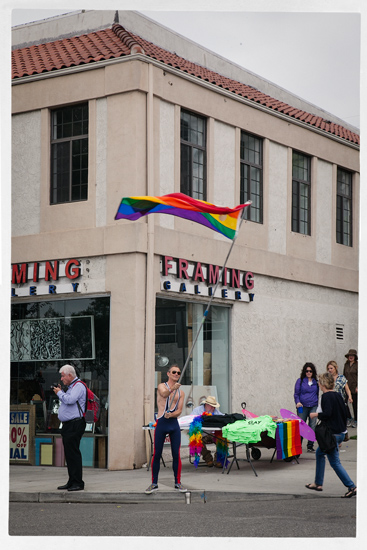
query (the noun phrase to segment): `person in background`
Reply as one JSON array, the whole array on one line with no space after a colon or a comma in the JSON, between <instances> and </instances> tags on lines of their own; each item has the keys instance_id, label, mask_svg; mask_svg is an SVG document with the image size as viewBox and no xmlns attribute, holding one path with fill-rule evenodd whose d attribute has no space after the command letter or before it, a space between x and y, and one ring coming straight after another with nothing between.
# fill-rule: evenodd
<instances>
[{"instance_id":1,"label":"person in background","mask_svg":"<svg viewBox=\"0 0 367 550\"><path fill-rule=\"evenodd\" d=\"M347 415L349 411L348 403L352 403L353 401L347 380L344 375L338 374L338 364L334 361L329 361L327 364L327 371L333 376L335 384L334 391L338 392L342 397L346 405L347 409ZM349 440L348 432L346 432L344 440L345 442ZM342 445L340 442L339 447L340 449Z\"/></svg>"},{"instance_id":2,"label":"person in background","mask_svg":"<svg viewBox=\"0 0 367 550\"><path fill-rule=\"evenodd\" d=\"M344 365L343 374L348 381L348 385L350 389L353 401L352 405L353 409L354 419L350 419L350 413L348 416L348 427L357 428L357 408L358 386L358 360L357 351L351 348L345 356L347 360ZM349 405L348 407L348 413L349 411Z\"/></svg>"},{"instance_id":3,"label":"person in background","mask_svg":"<svg viewBox=\"0 0 367 550\"><path fill-rule=\"evenodd\" d=\"M294 398L297 409L297 413L300 418L306 422L309 418L309 424L312 429L315 429L316 421L311 417L311 413L315 412L317 408L319 395L319 387L317 381L317 374L315 365L310 362L306 362L303 367L300 376L295 383ZM307 446L307 452L315 452L313 441L308 441Z\"/></svg>"},{"instance_id":4,"label":"person in background","mask_svg":"<svg viewBox=\"0 0 367 550\"><path fill-rule=\"evenodd\" d=\"M54 386L53 390L60 402L58 417L62 423L61 434L63 443L69 478L66 484L58 487L59 490L78 491L84 489L84 482L82 478L82 457L80 449L80 442L85 430L86 424L83 414L80 412L85 410L86 399L87 395L86 389L83 383L78 383L80 381L76 374L75 368L70 365L65 365L60 368L61 377L61 381L67 388L65 392L62 390L60 385Z\"/></svg>"},{"instance_id":5,"label":"person in background","mask_svg":"<svg viewBox=\"0 0 367 550\"><path fill-rule=\"evenodd\" d=\"M192 415L197 416L201 415L205 413L215 415L224 415L219 410L220 404L216 400L215 396L208 396L202 404L197 407L192 411ZM215 466L219 468L223 468L222 464L216 460L216 452L214 458L209 450L208 450L206 445L217 442L215 436L209 435L205 435L202 439L203 446L201 451L201 455L209 468Z\"/></svg>"},{"instance_id":6,"label":"person in background","mask_svg":"<svg viewBox=\"0 0 367 550\"><path fill-rule=\"evenodd\" d=\"M323 394L321 398L321 406L322 412L313 412L309 415L314 419L319 419L327 424L335 436L337 445L333 451L327 454L330 465L348 490L341 498L351 498L357 494L357 488L340 462L339 453L339 445L344 439L347 421L347 414L345 404L340 394L334 390L335 381L333 376L329 372L319 376L319 385ZM314 483L306 484L306 488L317 491L322 491L325 471L325 453L318 447L316 451L316 470Z\"/></svg>"},{"instance_id":7,"label":"person in background","mask_svg":"<svg viewBox=\"0 0 367 550\"><path fill-rule=\"evenodd\" d=\"M338 373L338 364L334 361L329 361L327 364L327 372L333 375L335 383L334 391L339 392L343 399L347 404L347 402L352 403L353 401L352 395L346 377L343 375Z\"/></svg>"},{"instance_id":8,"label":"person in background","mask_svg":"<svg viewBox=\"0 0 367 550\"><path fill-rule=\"evenodd\" d=\"M154 451L152 461L152 484L145 491L146 495L158 491L158 477L164 442L168 433L170 438L172 457L172 465L175 482L174 486L177 491L184 492L188 491L181 485L181 460L180 455L181 433L177 418L181 415L185 394L180 388L181 384L178 382L181 372L178 366L174 363L169 369L167 373L168 381L164 383L160 383L157 388L157 405L158 409L156 426L154 434Z\"/></svg>"}]
</instances>

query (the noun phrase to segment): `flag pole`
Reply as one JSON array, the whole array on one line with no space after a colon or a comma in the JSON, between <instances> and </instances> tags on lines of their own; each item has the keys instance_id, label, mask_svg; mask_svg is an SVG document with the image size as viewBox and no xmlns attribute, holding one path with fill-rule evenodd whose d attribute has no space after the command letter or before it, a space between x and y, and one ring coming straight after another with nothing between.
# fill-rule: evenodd
<instances>
[{"instance_id":1,"label":"flag pole","mask_svg":"<svg viewBox=\"0 0 367 550\"><path fill-rule=\"evenodd\" d=\"M215 296L215 293L220 282L225 268L231 253L239 232L244 218L244 214L247 207L251 205L251 201L249 201L245 208L242 209L239 225L232 242L223 265L221 269L212 294L203 315L202 319L195 337L181 373L178 383L180 383L191 358L193 351L201 331L208 316L211 304ZM170 410L177 391L175 390L168 408Z\"/></svg>"}]
</instances>

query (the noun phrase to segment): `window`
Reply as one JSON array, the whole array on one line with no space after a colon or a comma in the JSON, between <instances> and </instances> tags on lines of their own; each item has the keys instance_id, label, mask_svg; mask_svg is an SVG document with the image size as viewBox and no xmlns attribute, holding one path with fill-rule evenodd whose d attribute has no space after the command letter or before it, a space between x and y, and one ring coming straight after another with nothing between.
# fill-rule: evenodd
<instances>
[{"instance_id":1,"label":"window","mask_svg":"<svg viewBox=\"0 0 367 550\"><path fill-rule=\"evenodd\" d=\"M352 247L352 173L351 173L338 167L337 172L337 198L336 221L336 239L337 243Z\"/></svg>"},{"instance_id":2,"label":"window","mask_svg":"<svg viewBox=\"0 0 367 550\"><path fill-rule=\"evenodd\" d=\"M298 152L293 152L292 165L292 231L306 235L311 235L311 171L310 169L311 165L310 158Z\"/></svg>"},{"instance_id":3,"label":"window","mask_svg":"<svg viewBox=\"0 0 367 550\"><path fill-rule=\"evenodd\" d=\"M87 200L88 196L88 103L56 109L51 112L51 189L50 200L51 204L56 204L76 201Z\"/></svg>"},{"instance_id":4,"label":"window","mask_svg":"<svg viewBox=\"0 0 367 550\"><path fill-rule=\"evenodd\" d=\"M181 110L181 182L180 186L181 192L198 200L206 200L206 119L189 112Z\"/></svg>"},{"instance_id":5,"label":"window","mask_svg":"<svg viewBox=\"0 0 367 550\"><path fill-rule=\"evenodd\" d=\"M240 158L240 172L240 203L242 204L250 199L252 202L251 206L245 210L245 219L259 223L263 223L263 200L262 177L262 140L252 135L241 131Z\"/></svg>"},{"instance_id":6,"label":"window","mask_svg":"<svg viewBox=\"0 0 367 550\"><path fill-rule=\"evenodd\" d=\"M39 395L43 403L44 414L36 420L36 432L44 432L58 429L59 423L54 410L54 394L50 386L60 380L59 369L66 363L74 365L78 374L98 396L101 402L101 414L96 430L100 433L105 433L108 422L107 410L105 406L108 401L109 369L109 353L110 297L78 298L79 299L13 303L11 307L11 372L10 405L29 403L35 394Z\"/></svg>"},{"instance_id":7,"label":"window","mask_svg":"<svg viewBox=\"0 0 367 550\"><path fill-rule=\"evenodd\" d=\"M221 412L230 411L229 392L229 323L230 308L221 306L212 306L195 345L192 355L181 381L185 397L182 416L191 414L193 409L201 404L202 400L209 395L213 395L219 400ZM156 354L155 369L155 386L167 380L166 372L172 364L177 364L182 369L202 321L206 305L204 304L157 298L156 305L155 350Z\"/></svg>"}]
</instances>

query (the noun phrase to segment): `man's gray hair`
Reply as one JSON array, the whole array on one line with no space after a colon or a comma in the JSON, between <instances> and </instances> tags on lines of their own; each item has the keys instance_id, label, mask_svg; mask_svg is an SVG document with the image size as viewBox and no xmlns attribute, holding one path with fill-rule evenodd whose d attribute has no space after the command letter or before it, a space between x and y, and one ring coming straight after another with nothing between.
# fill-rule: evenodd
<instances>
[{"instance_id":1,"label":"man's gray hair","mask_svg":"<svg viewBox=\"0 0 367 550\"><path fill-rule=\"evenodd\" d=\"M76 372L74 367L71 365L65 364L67 365L62 366L59 370L60 373L71 374L75 377L76 376Z\"/></svg>"}]
</instances>

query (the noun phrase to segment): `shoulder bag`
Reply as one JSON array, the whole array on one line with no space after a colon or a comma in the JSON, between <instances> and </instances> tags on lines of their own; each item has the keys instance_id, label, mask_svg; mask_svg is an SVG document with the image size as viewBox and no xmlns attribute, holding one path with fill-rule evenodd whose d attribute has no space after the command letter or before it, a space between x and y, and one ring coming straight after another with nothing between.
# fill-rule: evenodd
<instances>
[{"instance_id":1,"label":"shoulder bag","mask_svg":"<svg viewBox=\"0 0 367 550\"><path fill-rule=\"evenodd\" d=\"M337 446L336 439L329 426L324 422L318 421L315 428L315 434L317 442L322 452L328 454L332 452Z\"/></svg>"}]
</instances>

